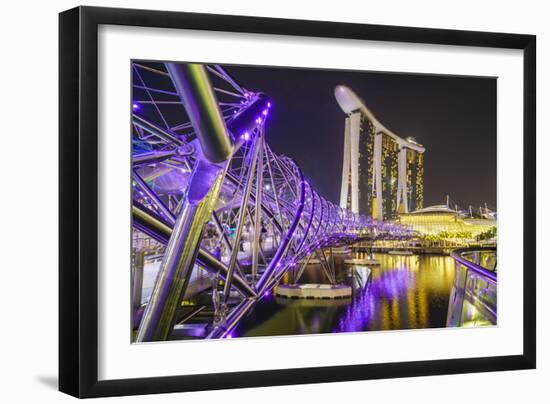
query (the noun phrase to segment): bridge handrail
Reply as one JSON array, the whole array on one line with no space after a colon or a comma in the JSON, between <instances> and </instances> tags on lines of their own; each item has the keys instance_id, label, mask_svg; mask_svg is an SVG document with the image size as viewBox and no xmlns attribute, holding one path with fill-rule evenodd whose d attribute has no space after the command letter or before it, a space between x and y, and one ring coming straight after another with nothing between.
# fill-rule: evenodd
<instances>
[{"instance_id":1,"label":"bridge handrail","mask_svg":"<svg viewBox=\"0 0 550 404\"><path fill-rule=\"evenodd\" d=\"M451 252L451 257L457 262L463 265L469 270L474 272L482 276L488 280L493 283L497 283L497 273L481 266L465 258L462 254L469 253L479 251L496 251L496 247L470 247L468 248L462 248L456 249Z\"/></svg>"}]
</instances>

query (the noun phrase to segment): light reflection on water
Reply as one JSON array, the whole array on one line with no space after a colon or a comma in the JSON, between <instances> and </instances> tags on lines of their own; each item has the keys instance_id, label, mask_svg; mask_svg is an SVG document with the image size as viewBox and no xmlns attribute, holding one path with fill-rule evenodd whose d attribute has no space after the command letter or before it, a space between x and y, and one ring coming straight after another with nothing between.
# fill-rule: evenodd
<instances>
[{"instance_id":1,"label":"light reflection on water","mask_svg":"<svg viewBox=\"0 0 550 404\"><path fill-rule=\"evenodd\" d=\"M238 327L237 334L241 336L260 336L363 331L445 327L448 307L449 294L454 277L454 263L451 257L430 255L396 256L385 254L375 254L381 265L372 267L372 280L365 288L348 275L350 266L344 266L341 262L336 265L339 281L352 285L354 292L353 298L346 300L323 301L303 300L292 300L270 297L261 301L252 312ZM321 270L313 265L308 267L301 282L325 282ZM361 273L361 267L356 267L357 272ZM355 257L362 256L356 253Z\"/></svg>"}]
</instances>

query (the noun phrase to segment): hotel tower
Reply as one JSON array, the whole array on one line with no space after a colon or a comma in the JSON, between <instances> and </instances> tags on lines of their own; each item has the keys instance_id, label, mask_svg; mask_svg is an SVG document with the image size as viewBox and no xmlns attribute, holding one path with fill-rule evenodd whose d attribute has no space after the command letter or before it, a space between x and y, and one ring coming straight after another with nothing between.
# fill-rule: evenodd
<instances>
[{"instance_id":1,"label":"hotel tower","mask_svg":"<svg viewBox=\"0 0 550 404\"><path fill-rule=\"evenodd\" d=\"M346 114L344 138L344 152L340 206L356 213L364 214L376 220L385 220L394 218L400 213L407 213L423 207L423 159L425 148L412 138L403 139L382 125L354 92L346 86L337 86L334 94L339 105Z\"/></svg>"}]
</instances>

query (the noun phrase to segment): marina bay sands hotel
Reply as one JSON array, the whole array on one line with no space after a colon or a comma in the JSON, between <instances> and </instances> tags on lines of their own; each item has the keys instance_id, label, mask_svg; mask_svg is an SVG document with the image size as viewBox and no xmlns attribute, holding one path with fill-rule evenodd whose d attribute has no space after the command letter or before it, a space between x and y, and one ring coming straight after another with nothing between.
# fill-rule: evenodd
<instances>
[{"instance_id":1,"label":"marina bay sands hotel","mask_svg":"<svg viewBox=\"0 0 550 404\"><path fill-rule=\"evenodd\" d=\"M347 116L345 120L344 151L340 206L349 209L355 213L363 214L376 220L385 220L395 218L398 214L411 212L423 207L423 161L425 148L410 137L403 139L380 123L359 97L347 86L336 86L335 96L338 103Z\"/></svg>"}]
</instances>

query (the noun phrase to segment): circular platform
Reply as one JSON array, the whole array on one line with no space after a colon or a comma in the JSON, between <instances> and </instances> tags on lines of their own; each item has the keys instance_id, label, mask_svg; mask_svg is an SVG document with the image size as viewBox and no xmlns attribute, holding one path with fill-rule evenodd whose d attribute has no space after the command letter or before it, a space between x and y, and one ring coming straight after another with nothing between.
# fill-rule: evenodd
<instances>
[{"instance_id":1,"label":"circular platform","mask_svg":"<svg viewBox=\"0 0 550 404\"><path fill-rule=\"evenodd\" d=\"M290 307L290 308L295 307L299 310L303 308L323 308L340 307L348 305L352 302L352 296L348 297L328 299L303 299L291 298L275 296L274 301L279 305ZM300 304L297 306L293 306L296 304Z\"/></svg>"},{"instance_id":2,"label":"circular platform","mask_svg":"<svg viewBox=\"0 0 550 404\"><path fill-rule=\"evenodd\" d=\"M275 295L279 297L295 299L340 299L347 298L352 296L352 287L345 285L315 284L295 284L291 285L281 285L276 288Z\"/></svg>"},{"instance_id":3,"label":"circular platform","mask_svg":"<svg viewBox=\"0 0 550 404\"><path fill-rule=\"evenodd\" d=\"M349 246L346 246L342 247L334 247L331 249L324 250L330 252L334 255L342 255L351 254L352 250Z\"/></svg>"}]
</instances>

